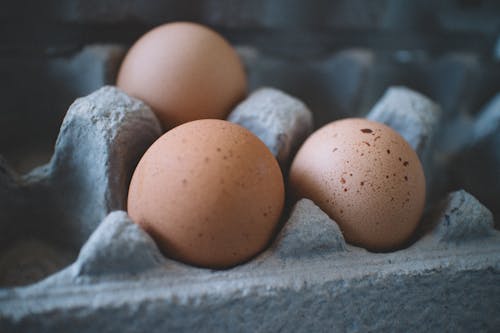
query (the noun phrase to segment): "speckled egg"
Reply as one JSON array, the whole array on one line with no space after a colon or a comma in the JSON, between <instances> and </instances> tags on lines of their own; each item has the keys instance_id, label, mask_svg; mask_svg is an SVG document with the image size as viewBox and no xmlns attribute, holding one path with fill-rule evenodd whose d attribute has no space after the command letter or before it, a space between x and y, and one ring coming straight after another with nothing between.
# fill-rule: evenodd
<instances>
[{"instance_id":1,"label":"speckled egg","mask_svg":"<svg viewBox=\"0 0 500 333\"><path fill-rule=\"evenodd\" d=\"M153 110L160 120L165 130L167 130L185 122L198 119L211 118L225 119L230 109L246 96L246 75L238 54L222 36L210 28L199 24L187 22L174 22L159 26L146 33L130 48L119 70L117 81L117 86L129 94L146 102Z\"/></svg>"},{"instance_id":2,"label":"speckled egg","mask_svg":"<svg viewBox=\"0 0 500 333\"><path fill-rule=\"evenodd\" d=\"M262 251L270 240L281 216L284 203L284 185L282 173L275 158L261 140L245 128L227 121L206 119L186 123L171 130L159 138L147 151L140 161L132 177L128 197L128 212L132 219L146 230L155 240L165 255L193 265L215 268L224 268L243 262Z\"/></svg>"},{"instance_id":3,"label":"speckled egg","mask_svg":"<svg viewBox=\"0 0 500 333\"><path fill-rule=\"evenodd\" d=\"M306 197L312 200L333 219L338 223L347 241L353 244L375 251L392 250L403 244L411 236L421 217L425 202L425 178L421 164L415 152L398 133L386 125L364 119L342 119L328 124L314 132L305 142L297 153L290 169L289 182L291 194L296 198Z\"/></svg>"}]
</instances>

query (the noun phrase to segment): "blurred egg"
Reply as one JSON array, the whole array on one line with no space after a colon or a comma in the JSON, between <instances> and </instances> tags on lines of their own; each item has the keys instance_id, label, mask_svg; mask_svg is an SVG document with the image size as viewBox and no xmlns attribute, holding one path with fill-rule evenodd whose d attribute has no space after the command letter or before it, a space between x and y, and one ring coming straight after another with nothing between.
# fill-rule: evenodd
<instances>
[{"instance_id":1,"label":"blurred egg","mask_svg":"<svg viewBox=\"0 0 500 333\"><path fill-rule=\"evenodd\" d=\"M337 222L348 242L372 250L379 251L390 250L402 245L411 236L421 217L425 202L425 180L422 166L416 153L400 135L388 126L364 119L344 119L327 124L312 134L305 142L297 153L290 169L289 180L290 189L295 198L305 197L312 200L333 219Z\"/></svg>"},{"instance_id":2,"label":"blurred egg","mask_svg":"<svg viewBox=\"0 0 500 333\"><path fill-rule=\"evenodd\" d=\"M237 53L225 39L214 31L199 24L184 22L176 22L162 25L153 29L141 37L129 50L118 73L117 86L130 95L145 101L155 112L166 130L188 121L206 118L225 118L233 106L243 99L246 93L246 75Z\"/></svg>"},{"instance_id":3,"label":"blurred egg","mask_svg":"<svg viewBox=\"0 0 500 333\"><path fill-rule=\"evenodd\" d=\"M158 139L147 151L140 161L132 177L128 197L128 212L132 219L148 232L166 255L184 262L199 266L216 268L232 266L247 260L261 251L270 240L280 218L284 203L284 189L283 176L276 160L267 147L253 134L241 126L222 120L205 119L186 123L171 130Z\"/></svg>"}]
</instances>

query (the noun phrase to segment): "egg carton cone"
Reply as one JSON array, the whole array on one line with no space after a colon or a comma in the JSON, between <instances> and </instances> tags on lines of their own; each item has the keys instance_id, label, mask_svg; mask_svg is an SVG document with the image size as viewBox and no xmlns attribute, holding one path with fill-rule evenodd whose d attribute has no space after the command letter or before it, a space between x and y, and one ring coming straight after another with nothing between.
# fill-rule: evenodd
<instances>
[{"instance_id":1,"label":"egg carton cone","mask_svg":"<svg viewBox=\"0 0 500 333\"><path fill-rule=\"evenodd\" d=\"M280 230L266 249L248 262L223 270L196 268L170 259L161 254L153 240L124 211L130 176L142 154L161 134L159 122L147 105L112 86L106 86L71 104L62 125L50 163L18 176L3 159L0 165L0 241L11 244L0 255L0 332L171 332L270 332L283 331L320 332L326 331L491 332L500 329L500 232L495 229L492 212L467 191L459 190L443 194L438 204L430 205L413 239L395 252L375 253L347 244L338 225L310 200L301 199L288 212ZM233 110L227 119L248 128L266 143L285 172L294 153L313 128L312 113L302 101L278 89L262 87L251 94ZM401 134L417 152L427 173L438 177L443 166L434 155L443 118L441 107L418 92L397 85L387 91L366 117L388 124ZM498 140L499 103L496 98L478 116L472 127L468 147L481 146L484 156L494 155L488 148ZM461 163L461 170L467 170L467 163Z\"/></svg>"}]
</instances>

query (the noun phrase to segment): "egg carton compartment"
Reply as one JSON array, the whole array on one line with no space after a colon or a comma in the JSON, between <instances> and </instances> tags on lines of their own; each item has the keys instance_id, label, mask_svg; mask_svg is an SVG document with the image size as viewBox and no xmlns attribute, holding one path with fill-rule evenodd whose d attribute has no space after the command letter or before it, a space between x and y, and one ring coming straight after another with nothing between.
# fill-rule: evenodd
<instances>
[{"instance_id":1,"label":"egg carton compartment","mask_svg":"<svg viewBox=\"0 0 500 333\"><path fill-rule=\"evenodd\" d=\"M148 106L111 86L100 87L112 81L125 47L105 44L88 46L70 56L52 58L35 69L53 68L47 91L68 88L65 82L73 82L70 90L59 90L59 98L47 104L68 102L74 95L92 94L76 100L65 115L53 153L44 147L44 157L35 156L31 166L48 157L50 162L22 175L8 166L12 159L17 169L25 169L22 151L9 150L7 161L0 161L0 332L109 331L258 331L497 331L500 327L500 244L498 196L500 192L500 100L497 94L500 81L499 65L473 53L453 52L435 55L422 51L383 52L358 47L304 58L288 57L245 44L237 48L247 69L251 94L233 110L228 119L249 128L263 140L277 158L285 174L295 150L312 130L311 110L316 128L330 121L349 116L365 117L388 124L402 135L419 154L427 176L428 207L414 238L399 250L387 253L373 253L346 243L337 225L310 200L303 199L284 213L283 226L264 252L247 262L227 270L211 270L188 266L164 257L153 242L123 211L131 173L144 151L161 133L159 124ZM42 71L32 90L48 76ZM72 12L76 15L95 14L94 10ZM21 121L21 111L7 116ZM74 2L85 9L87 2Z\"/></svg>"}]
</instances>

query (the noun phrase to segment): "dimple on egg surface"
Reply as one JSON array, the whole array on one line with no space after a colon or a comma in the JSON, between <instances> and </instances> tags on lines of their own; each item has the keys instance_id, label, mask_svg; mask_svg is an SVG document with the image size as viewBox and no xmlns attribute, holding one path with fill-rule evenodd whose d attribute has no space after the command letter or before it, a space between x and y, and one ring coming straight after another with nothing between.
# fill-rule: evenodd
<instances>
[{"instance_id":1,"label":"dimple on egg surface","mask_svg":"<svg viewBox=\"0 0 500 333\"><path fill-rule=\"evenodd\" d=\"M226 121L205 119L186 123L167 132L150 147L137 166L130 185L128 199L128 212L134 221L142 226L155 240L164 253L168 256L194 265L215 268L228 267L242 262L252 257L264 248L272 236L280 217L284 202L284 185L281 171L276 160L267 147L251 132L240 126Z\"/></svg>"},{"instance_id":2,"label":"dimple on egg surface","mask_svg":"<svg viewBox=\"0 0 500 333\"><path fill-rule=\"evenodd\" d=\"M387 250L395 248L407 240L415 229L420 219L425 202L425 178L421 164L415 152L399 134L385 125L364 119L344 119L325 125L310 136L299 150L291 166L289 178L291 193L297 198L306 197L312 200L333 219L338 223L347 241L371 250Z\"/></svg>"}]
</instances>

